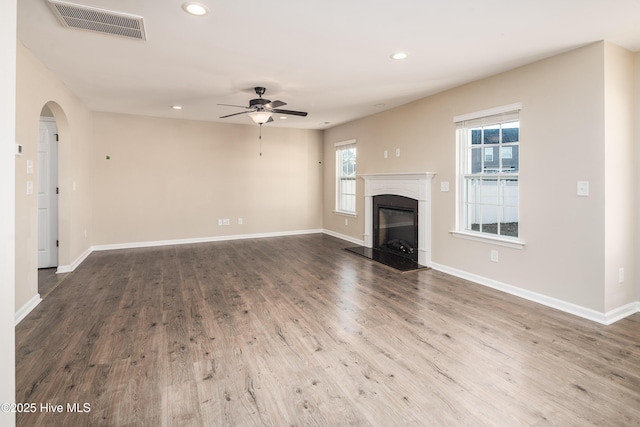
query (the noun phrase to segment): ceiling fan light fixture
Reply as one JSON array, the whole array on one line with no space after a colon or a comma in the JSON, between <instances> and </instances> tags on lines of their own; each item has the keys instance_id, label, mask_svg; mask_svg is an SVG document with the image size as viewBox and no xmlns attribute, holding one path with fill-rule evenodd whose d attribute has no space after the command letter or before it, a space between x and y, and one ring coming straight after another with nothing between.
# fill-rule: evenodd
<instances>
[{"instance_id":1,"label":"ceiling fan light fixture","mask_svg":"<svg viewBox=\"0 0 640 427\"><path fill-rule=\"evenodd\" d=\"M204 4L196 2L187 2L182 5L183 10L191 15L200 16L206 15L209 11L209 10Z\"/></svg>"},{"instance_id":2,"label":"ceiling fan light fixture","mask_svg":"<svg viewBox=\"0 0 640 427\"><path fill-rule=\"evenodd\" d=\"M248 114L251 119L257 124L263 124L267 122L271 117L273 113L266 111L255 111Z\"/></svg>"}]
</instances>

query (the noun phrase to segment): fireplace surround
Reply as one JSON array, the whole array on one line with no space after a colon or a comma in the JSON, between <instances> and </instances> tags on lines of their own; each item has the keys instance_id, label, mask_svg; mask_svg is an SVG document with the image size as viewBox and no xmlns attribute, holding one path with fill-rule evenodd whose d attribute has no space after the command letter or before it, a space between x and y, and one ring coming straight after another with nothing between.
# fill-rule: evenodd
<instances>
[{"instance_id":1,"label":"fireplace surround","mask_svg":"<svg viewBox=\"0 0 640 427\"><path fill-rule=\"evenodd\" d=\"M415 259L420 266L431 267L431 182L436 173L426 172L421 173L398 173L376 174L366 174L358 175L365 181L365 215L364 246L371 249L376 248L374 224L374 196L389 195L401 196L417 201L417 249Z\"/></svg>"}]
</instances>

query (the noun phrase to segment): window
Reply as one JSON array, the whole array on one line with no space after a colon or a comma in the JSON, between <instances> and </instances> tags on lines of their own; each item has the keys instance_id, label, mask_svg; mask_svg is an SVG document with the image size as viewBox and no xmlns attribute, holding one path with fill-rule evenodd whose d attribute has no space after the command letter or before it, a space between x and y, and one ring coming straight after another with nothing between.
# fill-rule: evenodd
<instances>
[{"instance_id":1,"label":"window","mask_svg":"<svg viewBox=\"0 0 640 427\"><path fill-rule=\"evenodd\" d=\"M356 147L355 140L351 140L336 144L336 211L341 213L356 214Z\"/></svg>"},{"instance_id":2,"label":"window","mask_svg":"<svg viewBox=\"0 0 640 427\"><path fill-rule=\"evenodd\" d=\"M459 188L460 202L458 206L458 231L474 233L481 235L502 238L517 238L519 225L519 133L520 127L519 116L520 104L513 105L458 117L455 119L459 144Z\"/></svg>"}]
</instances>

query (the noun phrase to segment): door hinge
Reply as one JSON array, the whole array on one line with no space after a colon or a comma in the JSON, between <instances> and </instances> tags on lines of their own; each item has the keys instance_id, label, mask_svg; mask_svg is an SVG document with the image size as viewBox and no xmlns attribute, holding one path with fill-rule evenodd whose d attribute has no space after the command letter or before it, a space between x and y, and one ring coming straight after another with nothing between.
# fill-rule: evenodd
<instances>
[{"instance_id":1,"label":"door hinge","mask_svg":"<svg viewBox=\"0 0 640 427\"><path fill-rule=\"evenodd\" d=\"M56 240L56 247L59 247L59 240Z\"/></svg>"},{"instance_id":2,"label":"door hinge","mask_svg":"<svg viewBox=\"0 0 640 427\"><path fill-rule=\"evenodd\" d=\"M55 133L57 134L54 134L56 139L55 138L56 142L59 142L59 134Z\"/></svg>"},{"instance_id":3,"label":"door hinge","mask_svg":"<svg viewBox=\"0 0 640 427\"><path fill-rule=\"evenodd\" d=\"M59 187L56 187L56 194L59 194Z\"/></svg>"}]
</instances>

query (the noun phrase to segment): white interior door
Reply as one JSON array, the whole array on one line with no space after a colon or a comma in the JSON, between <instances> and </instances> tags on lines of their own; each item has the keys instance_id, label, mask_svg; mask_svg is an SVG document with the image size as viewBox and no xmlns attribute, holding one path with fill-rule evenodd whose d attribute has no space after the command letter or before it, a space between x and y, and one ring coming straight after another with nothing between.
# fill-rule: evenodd
<instances>
[{"instance_id":1,"label":"white interior door","mask_svg":"<svg viewBox=\"0 0 640 427\"><path fill-rule=\"evenodd\" d=\"M54 119L47 118L41 118L39 128L38 173L38 268L56 267L58 263L58 211L57 188L58 164L57 127Z\"/></svg>"}]
</instances>

